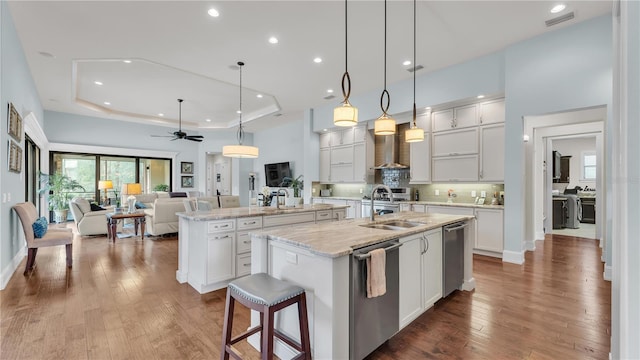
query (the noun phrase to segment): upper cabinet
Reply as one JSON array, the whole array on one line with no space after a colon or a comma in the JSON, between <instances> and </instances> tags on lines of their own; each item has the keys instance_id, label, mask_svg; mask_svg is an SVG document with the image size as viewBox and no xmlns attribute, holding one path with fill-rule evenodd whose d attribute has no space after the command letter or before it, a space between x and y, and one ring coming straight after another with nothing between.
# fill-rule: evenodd
<instances>
[{"instance_id":1,"label":"upper cabinet","mask_svg":"<svg viewBox=\"0 0 640 360\"><path fill-rule=\"evenodd\" d=\"M369 176L373 174L374 150L374 145L372 135L368 132L366 123L352 128L344 129L337 129L333 131L320 134L320 162L319 181L323 183L356 183L367 182Z\"/></svg>"},{"instance_id":2,"label":"upper cabinet","mask_svg":"<svg viewBox=\"0 0 640 360\"><path fill-rule=\"evenodd\" d=\"M503 123L505 120L505 104L504 99L497 99L499 100L494 100L483 103L480 104L480 113L479 124L484 125L498 123Z\"/></svg>"},{"instance_id":3,"label":"upper cabinet","mask_svg":"<svg viewBox=\"0 0 640 360\"><path fill-rule=\"evenodd\" d=\"M432 123L433 129L432 138L431 181L436 182L491 182L495 183L504 182L504 126L505 114L504 99L494 100L437 111L432 114Z\"/></svg>"},{"instance_id":4,"label":"upper cabinet","mask_svg":"<svg viewBox=\"0 0 640 360\"><path fill-rule=\"evenodd\" d=\"M424 141L418 142L414 142L410 144L410 184L419 184L430 183L431 179L431 153L431 143L430 133L424 132Z\"/></svg>"}]
</instances>

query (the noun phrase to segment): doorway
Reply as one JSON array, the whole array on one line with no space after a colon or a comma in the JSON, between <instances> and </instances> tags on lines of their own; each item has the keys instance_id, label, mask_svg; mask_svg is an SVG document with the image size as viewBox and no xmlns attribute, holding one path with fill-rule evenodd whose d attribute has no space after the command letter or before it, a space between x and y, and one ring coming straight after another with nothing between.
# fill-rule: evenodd
<instances>
[{"instance_id":1,"label":"doorway","mask_svg":"<svg viewBox=\"0 0 640 360\"><path fill-rule=\"evenodd\" d=\"M602 106L592 108L572 110L564 112L537 116L530 116L524 117L525 176L525 185L526 219L525 224L526 250L535 250L535 241L541 241L545 239L545 235L553 232L553 176L552 172L553 156L553 139L577 137L595 137L596 141L597 177L595 184L595 238L600 240L600 247L604 248L604 208L605 195L604 170L606 161L603 157L604 151L604 121L606 117L606 107Z\"/></svg>"},{"instance_id":2,"label":"doorway","mask_svg":"<svg viewBox=\"0 0 640 360\"><path fill-rule=\"evenodd\" d=\"M232 164L230 158L222 156L220 153L208 153L207 156L206 192L206 196L210 197L218 194L223 195L231 195L232 191L231 187L232 181Z\"/></svg>"}]
</instances>

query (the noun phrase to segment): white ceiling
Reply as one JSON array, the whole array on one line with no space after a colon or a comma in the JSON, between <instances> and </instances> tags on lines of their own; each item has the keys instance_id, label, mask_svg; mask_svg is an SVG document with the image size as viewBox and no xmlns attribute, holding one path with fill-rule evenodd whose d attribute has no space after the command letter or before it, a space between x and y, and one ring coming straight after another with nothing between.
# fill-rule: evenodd
<instances>
[{"instance_id":1,"label":"white ceiling","mask_svg":"<svg viewBox=\"0 0 640 360\"><path fill-rule=\"evenodd\" d=\"M344 24L344 1L237 1L41 1L10 1L9 6L44 108L53 111L158 124L177 127L178 107L176 99L183 98L182 117L184 129L204 129L236 126L239 101L237 61L243 61L243 120L251 132L283 122L300 119L305 109L329 104L338 105L342 99L340 84L345 65ZM611 11L611 1L564 1L568 8L559 14L550 14L549 9L559 1L417 1L417 64L425 67L416 74L422 74L499 50L511 44L591 18ZM352 81L352 95L383 89L384 1L349 1L349 71ZM412 59L413 1L393 1L388 2L387 57L387 82L391 83L412 77L401 62ZM544 21L571 11L576 12L573 20L547 28ZM221 13L217 18L210 17L206 12L212 6ZM276 36L280 42L274 46L267 41L270 36ZM333 89L335 98L326 100L327 89ZM312 62L316 56L324 60L319 64ZM122 60L133 60L129 65Z\"/></svg>"}]
</instances>

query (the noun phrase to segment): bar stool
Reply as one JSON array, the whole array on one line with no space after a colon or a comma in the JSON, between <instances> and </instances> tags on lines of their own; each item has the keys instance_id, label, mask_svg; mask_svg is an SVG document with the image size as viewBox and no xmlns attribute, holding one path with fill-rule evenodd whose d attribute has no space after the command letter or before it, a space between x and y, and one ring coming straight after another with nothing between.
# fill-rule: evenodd
<instances>
[{"instance_id":1,"label":"bar stool","mask_svg":"<svg viewBox=\"0 0 640 360\"><path fill-rule=\"evenodd\" d=\"M306 296L304 288L289 283L275 278L263 273L258 273L232 281L228 286L227 290L226 307L223 330L223 343L221 351L221 359L228 360L230 354L236 359L241 359L239 354L233 349L232 345L256 333L261 331L261 349L262 359L273 359L273 336L277 337L293 348L300 352L294 359L311 359L306 302ZM301 341L298 342L274 328L274 313L296 303L298 304L298 311ZM239 302L245 306L261 313L260 324L233 338L231 338L235 301Z\"/></svg>"}]
</instances>

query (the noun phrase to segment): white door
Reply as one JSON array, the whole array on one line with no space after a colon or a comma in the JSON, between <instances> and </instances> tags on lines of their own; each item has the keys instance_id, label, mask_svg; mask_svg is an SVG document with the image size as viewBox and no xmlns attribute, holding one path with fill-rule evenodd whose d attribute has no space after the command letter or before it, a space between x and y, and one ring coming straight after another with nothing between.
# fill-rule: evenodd
<instances>
[{"instance_id":1,"label":"white door","mask_svg":"<svg viewBox=\"0 0 640 360\"><path fill-rule=\"evenodd\" d=\"M215 196L217 190L222 195L231 195L231 163L229 158L224 157L221 155L214 155L214 162L212 168L213 170L211 175L211 179L208 178L207 193L211 196ZM209 194L209 188L213 191Z\"/></svg>"},{"instance_id":2,"label":"white door","mask_svg":"<svg viewBox=\"0 0 640 360\"><path fill-rule=\"evenodd\" d=\"M496 126L491 126L481 127L480 131L481 133L481 141L479 181L504 182L504 144L505 140L504 135L504 123Z\"/></svg>"}]
</instances>

